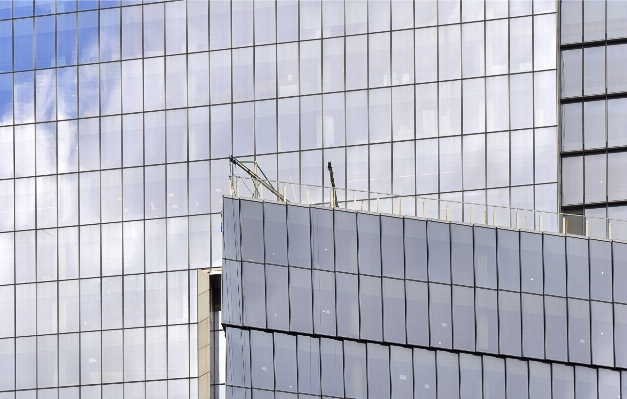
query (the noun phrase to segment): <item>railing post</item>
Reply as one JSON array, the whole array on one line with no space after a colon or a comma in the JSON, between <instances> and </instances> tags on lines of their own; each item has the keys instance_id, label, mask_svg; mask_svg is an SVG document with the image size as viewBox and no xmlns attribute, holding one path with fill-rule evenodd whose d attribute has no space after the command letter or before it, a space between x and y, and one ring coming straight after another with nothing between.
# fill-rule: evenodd
<instances>
[{"instance_id":1,"label":"railing post","mask_svg":"<svg viewBox=\"0 0 627 399\"><path fill-rule=\"evenodd\" d=\"M588 237L589 235L589 227L588 220L586 220L585 223L585 236Z\"/></svg>"},{"instance_id":2,"label":"railing post","mask_svg":"<svg viewBox=\"0 0 627 399\"><path fill-rule=\"evenodd\" d=\"M517 211L516 214L516 229L519 229L520 228L519 224L520 226L519 221L519 215Z\"/></svg>"},{"instance_id":3,"label":"railing post","mask_svg":"<svg viewBox=\"0 0 627 399\"><path fill-rule=\"evenodd\" d=\"M380 201L378 195L377 198L377 213L380 213Z\"/></svg>"},{"instance_id":4,"label":"railing post","mask_svg":"<svg viewBox=\"0 0 627 399\"><path fill-rule=\"evenodd\" d=\"M611 222L608 222L608 237L611 241L612 237L612 226Z\"/></svg>"},{"instance_id":5,"label":"railing post","mask_svg":"<svg viewBox=\"0 0 627 399\"><path fill-rule=\"evenodd\" d=\"M306 191L307 203L307 205L310 205L310 192L309 187Z\"/></svg>"},{"instance_id":6,"label":"railing post","mask_svg":"<svg viewBox=\"0 0 627 399\"><path fill-rule=\"evenodd\" d=\"M449 205L447 204L445 208L445 220L448 221L449 221Z\"/></svg>"}]
</instances>

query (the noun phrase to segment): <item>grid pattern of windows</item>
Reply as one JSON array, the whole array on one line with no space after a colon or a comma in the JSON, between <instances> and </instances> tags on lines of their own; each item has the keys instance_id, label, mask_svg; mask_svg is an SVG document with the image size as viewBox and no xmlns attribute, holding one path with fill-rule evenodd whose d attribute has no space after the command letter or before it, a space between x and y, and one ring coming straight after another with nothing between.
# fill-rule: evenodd
<instances>
[{"instance_id":1,"label":"grid pattern of windows","mask_svg":"<svg viewBox=\"0 0 627 399\"><path fill-rule=\"evenodd\" d=\"M193 397L198 376L194 350L187 354L181 347L196 347L196 287L194 269L222 265L221 227L222 195L228 191L229 154L258 161L270 179L328 186L323 164L333 161L337 185L351 189L425 195L470 202L557 211L557 86L556 81L557 3L550 0L491 1L319 0L158 1L138 0L0 0L0 260L0 316L3 322L0 398L114 398ZM190 365L172 374L167 367L154 374L149 370L153 363L162 366L165 361ZM164 294L186 309L164 306ZM75 350L64 361L67 344ZM80 370L67 379L65 371Z\"/></svg>"},{"instance_id":2,"label":"grid pattern of windows","mask_svg":"<svg viewBox=\"0 0 627 399\"><path fill-rule=\"evenodd\" d=\"M414 352L414 376L434 375L435 363L416 372L417 364L426 364L423 355L433 360L437 353L449 359L456 370L437 387L439 398L459 398L459 391L481 389L482 363L484 391L491 398L505 398L495 387L505 388L505 362L521 370L515 390L525 397L539 374L544 376L547 391L560 398L571 398L573 390L597 393L597 380L610 378L613 388L599 385L599 393L620 390L620 369L627 368L627 323L627 297L621 288L626 274L627 244L555 235L304 206L224 198L224 256L222 292L222 323L227 324L227 396L240 397L252 387L252 397L265 397L257 389L297 392L334 397L389 397L391 391L424 385L400 381L390 369L394 363L392 352L404 352L410 372L398 374L412 376L412 348L424 348ZM333 370L324 367L325 346L331 345L338 357ZM335 375L337 392L325 387L325 376ZM301 365L301 342L314 350L306 359ZM435 397L435 382L431 391L416 392L416 397ZM301 387L300 378L322 384ZM487 377L499 369L498 385ZM551 363L523 362L516 358L535 359ZM355 378L353 365L364 371ZM538 390L529 397L543 397ZM453 350L477 355L456 354ZM338 337L342 341L319 337Z\"/></svg>"},{"instance_id":3,"label":"grid pattern of windows","mask_svg":"<svg viewBox=\"0 0 627 399\"><path fill-rule=\"evenodd\" d=\"M627 3L620 1L561 1L561 71L560 84L561 88L562 184L562 205L568 212L583 213L588 216L627 219L627 189L621 178L627 158L625 128L627 124L625 117L627 110L627 75L624 69L627 51L624 40L627 36Z\"/></svg>"},{"instance_id":4,"label":"grid pattern of windows","mask_svg":"<svg viewBox=\"0 0 627 399\"><path fill-rule=\"evenodd\" d=\"M422 349L383 344L259 331L232 327L227 330L227 361L232 367L227 381L226 398L255 398L310 399L346 397L388 399L454 399L458 398L481 399L517 399L540 398L570 399L575 398L617 398L627 393L626 374L618 370L522 360L509 357L498 357Z\"/></svg>"},{"instance_id":5,"label":"grid pattern of windows","mask_svg":"<svg viewBox=\"0 0 627 399\"><path fill-rule=\"evenodd\" d=\"M383 342L434 347L615 367L627 367L627 352L621 343L627 339L622 316L627 310L627 298L619 289L625 268L622 263L627 253L627 245L594 240L437 222L406 218L265 203L235 200L225 204L225 232L232 237L241 227L241 253L236 243L225 239L225 253L224 276L223 322L234 325Z\"/></svg>"},{"instance_id":6,"label":"grid pattern of windows","mask_svg":"<svg viewBox=\"0 0 627 399\"><path fill-rule=\"evenodd\" d=\"M407 194L445 195L446 199L555 211L557 181L555 83L556 4L550 1L484 2L373 1L353 2L214 1L210 2L174 2L118 7L111 1L100 5L106 9L78 12L68 3L57 3L57 15L47 15L53 8L37 7L36 16L0 21L0 46L3 54L12 54L0 68L0 118L8 127L0 134L7 166L5 178L67 173L211 159L212 204L189 212L219 212L219 196L226 191L227 156L256 157L270 178L319 185L326 181L322 165L330 159L336 167L336 181L347 188ZM23 169L16 154L35 155L33 131L48 131L48 141L42 152L58 150L58 167ZM163 172L136 170L130 173L165 185ZM33 15L20 7L13 17ZM4 189L6 201L11 204L11 188ZM16 148L15 167L11 161L10 148ZM88 10L95 5L81 2L79 8ZM157 210L164 201L159 198L153 202ZM53 122L34 127L33 122ZM186 214L185 206L175 212Z\"/></svg>"}]
</instances>

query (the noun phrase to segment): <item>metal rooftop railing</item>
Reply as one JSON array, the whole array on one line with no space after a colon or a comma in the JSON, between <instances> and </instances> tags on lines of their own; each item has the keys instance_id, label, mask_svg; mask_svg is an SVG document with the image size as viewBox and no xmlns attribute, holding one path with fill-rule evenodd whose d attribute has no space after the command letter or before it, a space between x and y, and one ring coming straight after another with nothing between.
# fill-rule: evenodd
<instances>
[{"instance_id":1,"label":"metal rooftop railing","mask_svg":"<svg viewBox=\"0 0 627 399\"><path fill-rule=\"evenodd\" d=\"M555 212L507 207L503 206L463 202L418 195L393 194L342 188L335 188L335 195L339 208L460 222L481 225L486 225L528 230L584 236L595 238L627 241L627 221ZM280 181L269 181L287 201L297 203L318 206L334 207L332 197L334 192L332 187ZM257 183L257 194L255 194L255 182L251 177L232 174L230 181L230 195L235 197L256 198L281 201L279 197L274 195Z\"/></svg>"}]
</instances>

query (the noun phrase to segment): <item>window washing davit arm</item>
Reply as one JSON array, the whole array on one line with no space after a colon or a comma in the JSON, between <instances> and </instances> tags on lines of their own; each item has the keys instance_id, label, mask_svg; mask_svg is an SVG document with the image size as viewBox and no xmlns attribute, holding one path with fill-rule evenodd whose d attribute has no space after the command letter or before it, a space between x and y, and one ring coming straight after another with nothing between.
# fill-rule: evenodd
<instances>
[{"instance_id":1,"label":"window washing davit arm","mask_svg":"<svg viewBox=\"0 0 627 399\"><path fill-rule=\"evenodd\" d=\"M336 189L335 185L333 167L332 169L331 161L329 161L327 170L328 169L330 177L330 181L332 186L331 195L331 206L334 207L338 207L338 202L336 193Z\"/></svg>"},{"instance_id":2,"label":"window washing davit arm","mask_svg":"<svg viewBox=\"0 0 627 399\"><path fill-rule=\"evenodd\" d=\"M287 202L287 199L270 183L268 178L258 165L256 161L241 161L231 155L229 159L232 164L239 167L246 173L250 176L253 181L254 189L253 198L260 198L259 191L259 184L260 184L267 188L272 194L276 196L278 201ZM244 163L250 163L254 164L254 171L247 167ZM258 171L262 173L263 177L259 176Z\"/></svg>"}]
</instances>

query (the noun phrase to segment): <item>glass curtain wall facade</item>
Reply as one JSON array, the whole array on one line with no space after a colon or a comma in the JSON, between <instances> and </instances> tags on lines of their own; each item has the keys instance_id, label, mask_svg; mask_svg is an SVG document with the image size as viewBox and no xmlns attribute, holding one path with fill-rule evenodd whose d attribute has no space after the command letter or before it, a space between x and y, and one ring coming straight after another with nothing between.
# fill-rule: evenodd
<instances>
[{"instance_id":1,"label":"glass curtain wall facade","mask_svg":"<svg viewBox=\"0 0 627 399\"><path fill-rule=\"evenodd\" d=\"M225 385L226 398L417 398L536 399L613 398L627 395L627 296L622 288L627 271L627 244L586 238L317 207L225 198L224 259L222 287L222 321L226 331L226 371L213 381Z\"/></svg>"},{"instance_id":2,"label":"glass curtain wall facade","mask_svg":"<svg viewBox=\"0 0 627 399\"><path fill-rule=\"evenodd\" d=\"M228 192L229 155L257 160L271 179L312 184L328 184L323 165L332 160L338 186L372 191L431 195L447 199L555 211L558 207L557 93L556 68L557 2L549 1L254 1L37 0L1 1L0 6L0 327L0 399L113 398L194 397L197 387L196 269L222 265L221 196ZM292 192L288 199L298 201L302 193Z\"/></svg>"},{"instance_id":3,"label":"glass curtain wall facade","mask_svg":"<svg viewBox=\"0 0 627 399\"><path fill-rule=\"evenodd\" d=\"M627 186L623 178L627 162L625 147L627 143L627 75L624 68L627 61L627 4L623 1L565 1L561 2L561 70L560 83L561 87L562 183L562 206L565 211L591 216L627 219Z\"/></svg>"}]
</instances>

